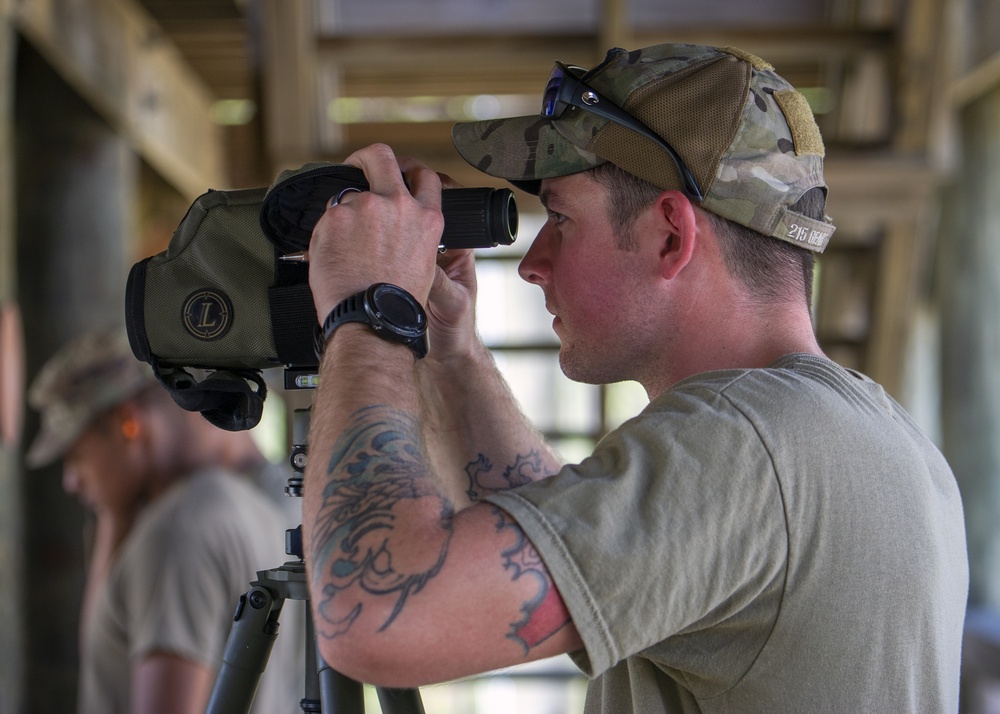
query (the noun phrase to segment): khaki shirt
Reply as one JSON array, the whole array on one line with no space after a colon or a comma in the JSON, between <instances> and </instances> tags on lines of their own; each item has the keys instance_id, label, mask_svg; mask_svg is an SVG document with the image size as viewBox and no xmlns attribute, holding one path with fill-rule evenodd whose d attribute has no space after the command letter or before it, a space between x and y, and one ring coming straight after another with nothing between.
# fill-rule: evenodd
<instances>
[{"instance_id":1,"label":"khaki shirt","mask_svg":"<svg viewBox=\"0 0 1000 714\"><path fill-rule=\"evenodd\" d=\"M585 711L621 714L625 712L952 712L957 710L961 637L968 583L962 502L949 465L908 416L875 382L815 356L790 354L767 369L711 372L681 382L600 443L593 456L553 477L489 497L518 521L547 565L586 647L573 658L592 680Z\"/></svg>"},{"instance_id":2,"label":"khaki shirt","mask_svg":"<svg viewBox=\"0 0 1000 714\"><path fill-rule=\"evenodd\" d=\"M247 479L225 471L201 471L178 483L144 510L123 544L95 606L94 618L84 635L78 712L82 714L128 714L131 664L155 651L167 651L214 668L219 667L240 596L248 591L257 571L277 567L290 558L284 554L285 519L272 502ZM302 692L304 663L303 636L292 623L303 621L293 613L298 603L290 602L282 612L280 631L256 696L253 713L296 711Z\"/></svg>"}]
</instances>

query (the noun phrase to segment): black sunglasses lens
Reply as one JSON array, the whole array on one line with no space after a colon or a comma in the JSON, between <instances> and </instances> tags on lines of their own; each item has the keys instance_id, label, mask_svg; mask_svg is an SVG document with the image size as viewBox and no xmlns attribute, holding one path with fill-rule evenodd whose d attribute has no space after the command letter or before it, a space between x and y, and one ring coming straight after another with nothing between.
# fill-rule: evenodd
<instances>
[{"instance_id":1,"label":"black sunglasses lens","mask_svg":"<svg viewBox=\"0 0 1000 714\"><path fill-rule=\"evenodd\" d=\"M561 67L557 64L553 69L545 88L542 104L541 116L553 118L558 116L558 101L559 91L562 85L565 75Z\"/></svg>"}]
</instances>

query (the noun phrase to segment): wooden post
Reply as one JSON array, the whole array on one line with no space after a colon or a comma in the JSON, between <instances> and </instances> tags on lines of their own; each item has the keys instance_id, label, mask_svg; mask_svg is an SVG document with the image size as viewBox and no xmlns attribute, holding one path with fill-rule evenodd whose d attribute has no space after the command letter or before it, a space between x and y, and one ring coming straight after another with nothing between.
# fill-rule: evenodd
<instances>
[{"instance_id":1,"label":"wooden post","mask_svg":"<svg viewBox=\"0 0 1000 714\"><path fill-rule=\"evenodd\" d=\"M18 55L15 119L17 126L16 166L18 299L23 315L29 381L45 361L67 340L87 329L123 321L127 237L132 233L138 160L127 140L118 133L58 76L41 55L24 45ZM27 711L71 711L77 686L79 605L84 582L84 513L79 504L63 492L60 463L41 469L26 470L23 485L24 536L18 544L25 555L24 579L18 585L24 595L20 620L26 628L24 666L24 681ZM25 431L26 441L37 434L38 415L29 410Z\"/></svg>"},{"instance_id":2,"label":"wooden post","mask_svg":"<svg viewBox=\"0 0 1000 714\"><path fill-rule=\"evenodd\" d=\"M313 160L320 144L320 108L316 106L316 88L317 64L313 20L313 3L309 0L265 0L262 7L262 21L264 54L263 71L266 132L273 172Z\"/></svg>"},{"instance_id":3,"label":"wooden post","mask_svg":"<svg viewBox=\"0 0 1000 714\"><path fill-rule=\"evenodd\" d=\"M997 316L997 305L1000 295L1000 204L996 199L1000 192L1000 87L995 87L962 109L963 166L951 200L947 202L941 238L942 250L941 270L943 391L942 396L944 448L964 495L970 562L970 605L1000 610L1000 530L997 526L997 514L1000 510L1000 320Z\"/></svg>"},{"instance_id":4,"label":"wooden post","mask_svg":"<svg viewBox=\"0 0 1000 714\"><path fill-rule=\"evenodd\" d=\"M8 444L2 433L6 430L13 441L18 439L10 430L12 425L0 424L0 572L8 574L0 579L0 622L4 623L4 646L0 648L0 712L23 711L24 645L24 630L22 618L23 536L21 474L18 444ZM14 251L15 231L13 109L16 38L9 21L7 0L0 0L0 317L9 323L17 290ZM23 404L23 385L0 375L0 400L10 403L14 399ZM0 371L4 370L3 365L13 359L21 359L23 355L4 354L4 338L0 334ZM0 420L14 418L11 411L0 404Z\"/></svg>"},{"instance_id":5,"label":"wooden post","mask_svg":"<svg viewBox=\"0 0 1000 714\"><path fill-rule=\"evenodd\" d=\"M613 47L622 47L628 49L637 49L633 45L633 34L631 28L629 16L630 4L629 0L603 0L601 4L601 20L598 40L600 44L596 49L595 59L598 63L603 58L606 51Z\"/></svg>"}]
</instances>

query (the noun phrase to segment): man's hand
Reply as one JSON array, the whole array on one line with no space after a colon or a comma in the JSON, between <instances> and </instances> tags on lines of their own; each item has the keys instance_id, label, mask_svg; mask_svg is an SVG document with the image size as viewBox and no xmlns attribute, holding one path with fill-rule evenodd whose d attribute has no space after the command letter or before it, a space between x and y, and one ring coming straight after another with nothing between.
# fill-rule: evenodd
<instances>
[{"instance_id":1,"label":"man's hand","mask_svg":"<svg viewBox=\"0 0 1000 714\"><path fill-rule=\"evenodd\" d=\"M439 256L432 286L426 308L428 319L430 342L433 347L429 357L435 361L446 362L469 355L479 346L475 326L475 309L477 288L473 252L469 250L449 250Z\"/></svg>"},{"instance_id":2,"label":"man's hand","mask_svg":"<svg viewBox=\"0 0 1000 714\"><path fill-rule=\"evenodd\" d=\"M370 185L370 191L347 193L338 205L329 206L315 226L309 248L309 280L320 323L341 300L378 282L393 283L408 291L425 305L435 276L435 257L444 226L441 210L441 181L437 174L414 159L397 159L388 145L373 145L352 154L344 162L362 169Z\"/></svg>"},{"instance_id":3,"label":"man's hand","mask_svg":"<svg viewBox=\"0 0 1000 714\"><path fill-rule=\"evenodd\" d=\"M434 281L426 308L428 317L430 342L434 345L430 361L449 362L468 355L479 345L475 330L475 312L477 289L474 254L472 250L450 249L438 255ZM438 174L444 191L463 187L446 174Z\"/></svg>"}]
</instances>

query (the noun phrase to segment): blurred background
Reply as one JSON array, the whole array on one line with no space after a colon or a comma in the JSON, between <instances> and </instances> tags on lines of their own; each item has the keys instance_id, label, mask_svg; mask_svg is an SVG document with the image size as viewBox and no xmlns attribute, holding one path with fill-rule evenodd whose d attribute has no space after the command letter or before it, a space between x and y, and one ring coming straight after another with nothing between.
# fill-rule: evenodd
<instances>
[{"instance_id":1,"label":"blurred background","mask_svg":"<svg viewBox=\"0 0 1000 714\"><path fill-rule=\"evenodd\" d=\"M613 45L632 49L671 40L736 46L765 58L808 97L826 141L829 212L839 229L819 263L815 315L821 344L831 358L876 378L909 409L950 459L965 497L972 581L962 709L966 712L1000 712L1000 630L994 615L1000 607L1000 0L289 0L0 0L0 714L72 711L75 705L79 600L84 578L83 512L61 489L59 468L28 470L22 456L38 422L24 405L25 386L56 347L80 331L121 316L126 275L133 262L163 250L191 202L206 190L269 185L279 171L315 160L339 161L361 145L383 141L470 186L499 185L465 165L451 146L453 122L535 112L553 60L592 67ZM521 233L513 247L481 252L479 326L526 410L568 459L587 453L602 435L643 406L646 396L636 385L584 386L565 381L554 358L558 348L538 290L519 281L516 264L543 219L536 199L520 193ZM424 691L428 714L581 711L584 685L567 661L560 660ZM289 410L308 404L309 395L272 390L258 438L275 461L286 457Z\"/></svg>"}]
</instances>

